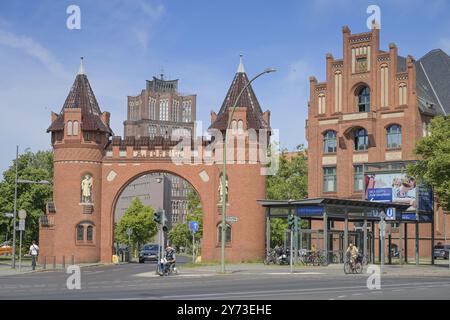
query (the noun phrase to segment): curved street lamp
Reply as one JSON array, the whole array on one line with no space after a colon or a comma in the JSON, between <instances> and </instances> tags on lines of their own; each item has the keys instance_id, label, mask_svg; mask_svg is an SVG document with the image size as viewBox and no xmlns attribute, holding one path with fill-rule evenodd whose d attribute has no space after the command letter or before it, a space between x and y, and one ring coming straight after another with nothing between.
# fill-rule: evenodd
<instances>
[{"instance_id":1,"label":"curved street lamp","mask_svg":"<svg viewBox=\"0 0 450 320\"><path fill-rule=\"evenodd\" d=\"M225 274L225 252L226 230L226 200L228 193L226 189L226 148L228 140L228 134L236 107L239 100L244 91L251 85L251 83L261 76L265 74L275 72L276 70L272 68L267 68L262 72L258 74L249 81L239 93L235 100L231 111L231 115L228 120L228 123L226 128L225 137L223 148L223 167L221 183L222 187L222 212L221 235L221 272Z\"/></svg>"}]
</instances>

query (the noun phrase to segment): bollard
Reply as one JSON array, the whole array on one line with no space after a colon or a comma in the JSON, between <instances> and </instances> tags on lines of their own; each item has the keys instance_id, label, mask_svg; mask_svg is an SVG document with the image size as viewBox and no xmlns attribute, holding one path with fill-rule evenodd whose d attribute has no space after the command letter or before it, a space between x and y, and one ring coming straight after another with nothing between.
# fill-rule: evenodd
<instances>
[{"instance_id":1,"label":"bollard","mask_svg":"<svg viewBox=\"0 0 450 320\"><path fill-rule=\"evenodd\" d=\"M46 256L44 256L43 268L45 271L46 267Z\"/></svg>"},{"instance_id":2,"label":"bollard","mask_svg":"<svg viewBox=\"0 0 450 320\"><path fill-rule=\"evenodd\" d=\"M71 265L74 265L74 255L72 255L71 258Z\"/></svg>"},{"instance_id":3,"label":"bollard","mask_svg":"<svg viewBox=\"0 0 450 320\"><path fill-rule=\"evenodd\" d=\"M56 256L53 256L52 259L53 270L57 269L56 268Z\"/></svg>"},{"instance_id":4,"label":"bollard","mask_svg":"<svg viewBox=\"0 0 450 320\"><path fill-rule=\"evenodd\" d=\"M62 269L65 269L65 256L62 256Z\"/></svg>"}]
</instances>

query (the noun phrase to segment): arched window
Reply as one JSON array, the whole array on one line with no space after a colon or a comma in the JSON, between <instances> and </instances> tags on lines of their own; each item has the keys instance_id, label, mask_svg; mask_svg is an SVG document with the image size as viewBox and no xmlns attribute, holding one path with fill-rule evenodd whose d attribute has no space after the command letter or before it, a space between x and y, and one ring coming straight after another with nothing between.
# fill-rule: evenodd
<instances>
[{"instance_id":1,"label":"arched window","mask_svg":"<svg viewBox=\"0 0 450 320\"><path fill-rule=\"evenodd\" d=\"M382 64L384 65L381 65L380 75L381 79L381 107L387 107L389 103L389 69L387 64Z\"/></svg>"},{"instance_id":2,"label":"arched window","mask_svg":"<svg viewBox=\"0 0 450 320\"><path fill-rule=\"evenodd\" d=\"M323 140L324 149L324 153L335 153L337 144L336 141L336 132L331 130L325 132Z\"/></svg>"},{"instance_id":3,"label":"arched window","mask_svg":"<svg viewBox=\"0 0 450 320\"><path fill-rule=\"evenodd\" d=\"M354 146L356 151L368 150L368 135L366 130L362 128L360 129L356 129L354 135Z\"/></svg>"},{"instance_id":4,"label":"arched window","mask_svg":"<svg viewBox=\"0 0 450 320\"><path fill-rule=\"evenodd\" d=\"M67 134L68 136L73 135L73 125L72 121L68 121L67 128Z\"/></svg>"},{"instance_id":5,"label":"arched window","mask_svg":"<svg viewBox=\"0 0 450 320\"><path fill-rule=\"evenodd\" d=\"M226 224L225 239L226 240L225 243L230 243L232 238L232 230L230 225L228 224ZM221 223L217 225L218 237L218 243L221 243L222 237L221 230L223 229L221 228L222 224Z\"/></svg>"},{"instance_id":6,"label":"arched window","mask_svg":"<svg viewBox=\"0 0 450 320\"><path fill-rule=\"evenodd\" d=\"M232 120L231 125L232 134L235 134L237 129L237 122L236 120Z\"/></svg>"},{"instance_id":7,"label":"arched window","mask_svg":"<svg viewBox=\"0 0 450 320\"><path fill-rule=\"evenodd\" d=\"M407 85L405 83L401 83L399 86L399 105L406 105L407 103Z\"/></svg>"},{"instance_id":8,"label":"arched window","mask_svg":"<svg viewBox=\"0 0 450 320\"><path fill-rule=\"evenodd\" d=\"M370 91L369 87L365 87L367 86L360 88L358 92L358 111L361 112L369 112L370 110Z\"/></svg>"},{"instance_id":9,"label":"arched window","mask_svg":"<svg viewBox=\"0 0 450 320\"><path fill-rule=\"evenodd\" d=\"M326 105L325 94L321 93L318 97L318 114L324 114L326 111Z\"/></svg>"},{"instance_id":10,"label":"arched window","mask_svg":"<svg viewBox=\"0 0 450 320\"><path fill-rule=\"evenodd\" d=\"M397 148L401 148L402 140L401 126L397 125L392 125L387 128L387 147L388 149Z\"/></svg>"},{"instance_id":11,"label":"arched window","mask_svg":"<svg viewBox=\"0 0 450 320\"><path fill-rule=\"evenodd\" d=\"M243 125L243 121L241 120L239 120L237 124L238 134L242 134L244 130Z\"/></svg>"},{"instance_id":12,"label":"arched window","mask_svg":"<svg viewBox=\"0 0 450 320\"><path fill-rule=\"evenodd\" d=\"M83 241L84 239L84 226L82 225L78 225L76 229L76 236L77 241Z\"/></svg>"},{"instance_id":13,"label":"arched window","mask_svg":"<svg viewBox=\"0 0 450 320\"><path fill-rule=\"evenodd\" d=\"M79 124L78 126L78 121L74 121L73 124L73 135L77 136L78 134Z\"/></svg>"},{"instance_id":14,"label":"arched window","mask_svg":"<svg viewBox=\"0 0 450 320\"><path fill-rule=\"evenodd\" d=\"M93 241L93 226L88 226L87 229L87 241Z\"/></svg>"}]
</instances>

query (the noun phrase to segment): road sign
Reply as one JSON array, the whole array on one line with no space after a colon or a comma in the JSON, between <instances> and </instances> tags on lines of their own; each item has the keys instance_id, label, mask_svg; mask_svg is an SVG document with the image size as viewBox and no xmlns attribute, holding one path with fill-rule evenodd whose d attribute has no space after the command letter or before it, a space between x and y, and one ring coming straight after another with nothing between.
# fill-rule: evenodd
<instances>
[{"instance_id":1,"label":"road sign","mask_svg":"<svg viewBox=\"0 0 450 320\"><path fill-rule=\"evenodd\" d=\"M238 217L231 216L227 216L226 219L227 222L234 223L238 221Z\"/></svg>"},{"instance_id":2,"label":"road sign","mask_svg":"<svg viewBox=\"0 0 450 320\"><path fill-rule=\"evenodd\" d=\"M131 228L127 228L126 233L129 237L130 236L132 235L132 229Z\"/></svg>"},{"instance_id":3,"label":"road sign","mask_svg":"<svg viewBox=\"0 0 450 320\"><path fill-rule=\"evenodd\" d=\"M19 226L18 230L20 231L24 231L25 229L25 219L20 219L19 222Z\"/></svg>"},{"instance_id":4,"label":"road sign","mask_svg":"<svg viewBox=\"0 0 450 320\"><path fill-rule=\"evenodd\" d=\"M395 212L396 212L395 208L388 208L386 211L386 215L385 219L388 220L395 220Z\"/></svg>"},{"instance_id":5,"label":"road sign","mask_svg":"<svg viewBox=\"0 0 450 320\"><path fill-rule=\"evenodd\" d=\"M197 221L190 221L189 223L189 227L190 231L194 233L198 231L199 225Z\"/></svg>"},{"instance_id":6,"label":"road sign","mask_svg":"<svg viewBox=\"0 0 450 320\"><path fill-rule=\"evenodd\" d=\"M7 218L13 218L14 217L14 213L3 213L3 216Z\"/></svg>"},{"instance_id":7,"label":"road sign","mask_svg":"<svg viewBox=\"0 0 450 320\"><path fill-rule=\"evenodd\" d=\"M25 210L21 209L20 211L19 209L18 215L20 219L26 219L26 217L27 215Z\"/></svg>"}]
</instances>

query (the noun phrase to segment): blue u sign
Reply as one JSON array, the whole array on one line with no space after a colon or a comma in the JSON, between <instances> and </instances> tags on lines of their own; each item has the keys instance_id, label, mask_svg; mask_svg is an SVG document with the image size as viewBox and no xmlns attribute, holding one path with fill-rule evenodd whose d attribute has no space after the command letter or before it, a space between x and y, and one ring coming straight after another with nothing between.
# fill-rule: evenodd
<instances>
[{"instance_id":1,"label":"blue u sign","mask_svg":"<svg viewBox=\"0 0 450 320\"><path fill-rule=\"evenodd\" d=\"M194 232L194 233L198 231L199 225L197 221L190 221L189 223L189 227L190 231Z\"/></svg>"},{"instance_id":2,"label":"blue u sign","mask_svg":"<svg viewBox=\"0 0 450 320\"><path fill-rule=\"evenodd\" d=\"M396 216L395 218L395 208L387 208L386 213L386 220L395 220Z\"/></svg>"}]
</instances>

